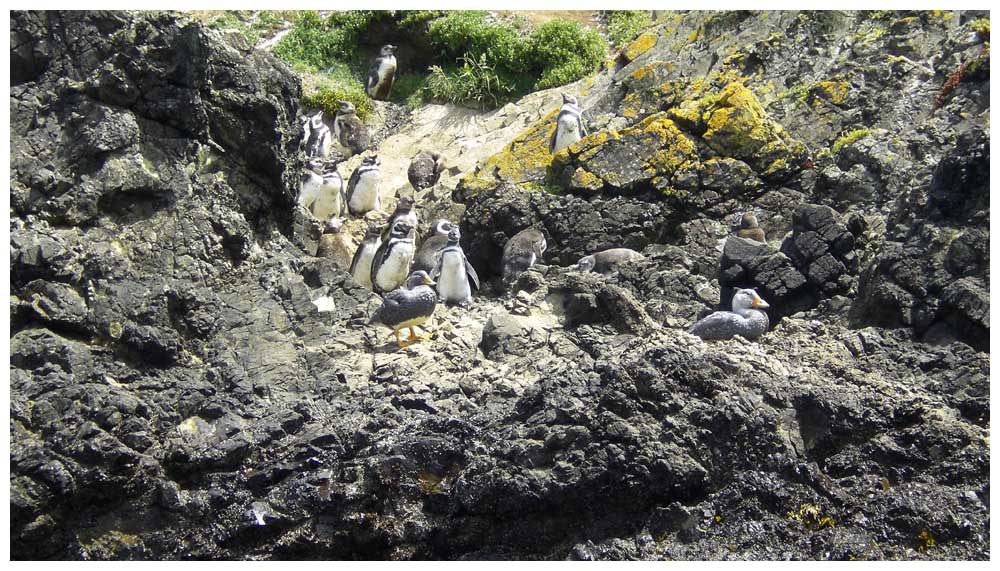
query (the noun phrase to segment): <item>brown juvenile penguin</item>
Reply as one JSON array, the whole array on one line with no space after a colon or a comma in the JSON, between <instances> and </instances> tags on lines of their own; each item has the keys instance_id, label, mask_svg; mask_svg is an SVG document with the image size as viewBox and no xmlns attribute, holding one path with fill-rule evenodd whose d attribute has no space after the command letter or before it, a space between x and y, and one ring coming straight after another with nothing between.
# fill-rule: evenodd
<instances>
[{"instance_id":1,"label":"brown juvenile penguin","mask_svg":"<svg viewBox=\"0 0 1000 571\"><path fill-rule=\"evenodd\" d=\"M737 236L761 242L766 242L764 231L759 226L756 216L751 212L745 212L742 217L740 227L737 231Z\"/></svg>"}]
</instances>

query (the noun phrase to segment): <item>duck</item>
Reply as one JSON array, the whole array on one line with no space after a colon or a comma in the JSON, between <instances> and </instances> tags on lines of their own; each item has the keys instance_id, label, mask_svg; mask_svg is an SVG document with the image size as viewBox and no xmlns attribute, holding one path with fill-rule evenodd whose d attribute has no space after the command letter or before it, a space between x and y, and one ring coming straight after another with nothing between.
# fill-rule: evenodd
<instances>
[{"instance_id":1,"label":"duck","mask_svg":"<svg viewBox=\"0 0 1000 571\"><path fill-rule=\"evenodd\" d=\"M415 333L413 328L422 325L432 316L437 304L437 295L433 287L437 284L425 271L416 271L411 273L402 286L386 294L380 306L371 317L368 324L381 324L393 330L397 345L402 348L424 339ZM404 340L400 340L399 331L408 328L410 336Z\"/></svg>"},{"instance_id":2,"label":"duck","mask_svg":"<svg viewBox=\"0 0 1000 571\"><path fill-rule=\"evenodd\" d=\"M755 289L745 288L737 290L733 297L732 304L733 311L717 311L694 323L687 331L692 334L706 340L726 340L738 335L750 340L755 340L768 330L769 324L768 315L760 310L769 308L769 304L760 297Z\"/></svg>"}]
</instances>

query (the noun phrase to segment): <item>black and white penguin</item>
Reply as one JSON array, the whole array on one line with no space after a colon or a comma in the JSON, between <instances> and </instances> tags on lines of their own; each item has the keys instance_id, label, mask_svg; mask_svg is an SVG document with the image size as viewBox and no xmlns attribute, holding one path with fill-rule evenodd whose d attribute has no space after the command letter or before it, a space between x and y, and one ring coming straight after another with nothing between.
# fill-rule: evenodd
<instances>
[{"instance_id":1,"label":"black and white penguin","mask_svg":"<svg viewBox=\"0 0 1000 571\"><path fill-rule=\"evenodd\" d=\"M383 232L382 237L383 241L387 239L391 229L397 221L405 221L414 231L418 226L418 219L415 211L413 210L414 202L413 198L404 196L399 198L395 210L391 215Z\"/></svg>"},{"instance_id":2,"label":"black and white penguin","mask_svg":"<svg viewBox=\"0 0 1000 571\"><path fill-rule=\"evenodd\" d=\"M303 166L300 178L300 182L298 198L298 204L311 212L313 205L319 196L323 186L323 163L318 157L310 160Z\"/></svg>"},{"instance_id":3,"label":"black and white penguin","mask_svg":"<svg viewBox=\"0 0 1000 571\"><path fill-rule=\"evenodd\" d=\"M748 211L743 214L741 220L740 227L737 231L737 236L748 239L754 240L760 242L766 242L764 231L759 226L757 218L753 212Z\"/></svg>"},{"instance_id":4,"label":"black and white penguin","mask_svg":"<svg viewBox=\"0 0 1000 571\"><path fill-rule=\"evenodd\" d=\"M329 128L323 120L323 111L321 110L307 120L305 131L305 152L307 157L312 158L327 158L330 154L332 143L332 136Z\"/></svg>"},{"instance_id":5,"label":"black and white penguin","mask_svg":"<svg viewBox=\"0 0 1000 571\"><path fill-rule=\"evenodd\" d=\"M359 154L369 147L371 142L368 130L358 117L354 105L347 101L339 101L338 110L334 120L334 135L340 144L353 154Z\"/></svg>"},{"instance_id":6,"label":"black and white penguin","mask_svg":"<svg viewBox=\"0 0 1000 571\"><path fill-rule=\"evenodd\" d=\"M411 267L413 271L421 270L430 273L436 265L442 249L448 245L448 235L453 225L448 221L440 218L435 224L428 236L423 239L417 252L414 257L413 263Z\"/></svg>"},{"instance_id":7,"label":"black and white penguin","mask_svg":"<svg viewBox=\"0 0 1000 571\"><path fill-rule=\"evenodd\" d=\"M371 271L372 263L381 244L380 232L377 226L374 225L369 227L364 238L358 247L352 259L350 267L350 272L356 282L361 285L369 289L373 289L371 278Z\"/></svg>"},{"instance_id":8,"label":"black and white penguin","mask_svg":"<svg viewBox=\"0 0 1000 571\"><path fill-rule=\"evenodd\" d=\"M326 166L322 174L322 183L314 201L308 208L317 219L324 220L329 220L333 217L340 217L344 215L346 207L346 199L344 191L344 182L335 164Z\"/></svg>"},{"instance_id":9,"label":"black and white penguin","mask_svg":"<svg viewBox=\"0 0 1000 571\"><path fill-rule=\"evenodd\" d=\"M385 296L381 305L375 312L368 323L380 323L392 329L398 346L404 347L423 339L415 334L413 328L424 324L432 315L436 307L437 300L436 295L432 287L436 284L425 271L414 271L405 281L402 287L393 290ZM410 337L402 341L399 336L399 330L409 329Z\"/></svg>"},{"instance_id":10,"label":"black and white penguin","mask_svg":"<svg viewBox=\"0 0 1000 571\"><path fill-rule=\"evenodd\" d=\"M377 157L373 155L363 159L361 164L352 174L349 180L347 190L347 206L350 213L355 216L361 216L372 210L381 211L381 201L379 193L379 187L381 183L381 176L378 164Z\"/></svg>"},{"instance_id":11,"label":"black and white penguin","mask_svg":"<svg viewBox=\"0 0 1000 571\"><path fill-rule=\"evenodd\" d=\"M507 289L519 275L536 263L541 257L547 246L544 234L535 228L527 228L513 236L504 246L502 261L502 273L503 289Z\"/></svg>"},{"instance_id":12,"label":"black and white penguin","mask_svg":"<svg viewBox=\"0 0 1000 571\"><path fill-rule=\"evenodd\" d=\"M717 311L698 321L688 329L687 332L707 340L721 340L730 339L736 335L740 335L749 340L755 340L768 330L769 322L768 316L761 310L770 307L757 293L754 289L738 289L735 294L732 303L733 311Z\"/></svg>"},{"instance_id":13,"label":"black and white penguin","mask_svg":"<svg viewBox=\"0 0 1000 571\"><path fill-rule=\"evenodd\" d=\"M437 153L421 150L413 158L407 172L409 182L414 189L418 190L422 190L430 187L437 183L444 167L443 162L443 157Z\"/></svg>"},{"instance_id":14,"label":"black and white penguin","mask_svg":"<svg viewBox=\"0 0 1000 571\"><path fill-rule=\"evenodd\" d=\"M396 46L386 44L382 47L380 52L369 72L366 83L366 92L371 98L384 101L388 99L394 80L397 64L394 54Z\"/></svg>"},{"instance_id":15,"label":"black and white penguin","mask_svg":"<svg viewBox=\"0 0 1000 571\"><path fill-rule=\"evenodd\" d=\"M388 240L383 241L376 252L371 268L371 278L374 292L381 294L392 291L403 283L409 274L413 256L415 251L414 240L411 233L412 229L406 222L398 221L391 228Z\"/></svg>"},{"instance_id":16,"label":"black and white penguin","mask_svg":"<svg viewBox=\"0 0 1000 571\"><path fill-rule=\"evenodd\" d=\"M632 261L646 259L643 255L633 250L626 248L614 248L600 251L582 258L577 262L576 269L583 272L595 271L599 273L608 273L614 269L619 264Z\"/></svg>"},{"instance_id":17,"label":"black and white penguin","mask_svg":"<svg viewBox=\"0 0 1000 571\"><path fill-rule=\"evenodd\" d=\"M464 304L470 300L472 296L471 285L478 290L480 286L479 278L474 268L467 259L459 243L461 235L458 226L453 226L449 233L447 246L442 250L437 264L431 273L431 277L437 282L438 298L446 303L457 304Z\"/></svg>"},{"instance_id":18,"label":"black and white penguin","mask_svg":"<svg viewBox=\"0 0 1000 571\"><path fill-rule=\"evenodd\" d=\"M551 137L549 149L552 154L578 141L587 135L578 101L575 96L562 93L563 105L556 119L556 128Z\"/></svg>"}]
</instances>

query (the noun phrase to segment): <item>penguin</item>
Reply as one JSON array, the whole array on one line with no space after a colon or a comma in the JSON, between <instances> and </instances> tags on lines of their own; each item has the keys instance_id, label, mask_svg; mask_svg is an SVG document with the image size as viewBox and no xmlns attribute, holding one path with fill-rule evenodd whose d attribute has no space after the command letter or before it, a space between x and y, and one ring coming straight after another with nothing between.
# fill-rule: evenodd
<instances>
[{"instance_id":1,"label":"penguin","mask_svg":"<svg viewBox=\"0 0 1000 571\"><path fill-rule=\"evenodd\" d=\"M317 219L328 220L332 217L340 217L344 215L346 202L344 190L344 182L335 165L329 165L323 171L322 182L314 200L308 208Z\"/></svg>"},{"instance_id":2,"label":"penguin","mask_svg":"<svg viewBox=\"0 0 1000 571\"><path fill-rule=\"evenodd\" d=\"M544 234L535 228L528 228L514 235L504 246L502 260L502 284L505 291L518 276L537 262L541 257L547 246Z\"/></svg>"},{"instance_id":3,"label":"penguin","mask_svg":"<svg viewBox=\"0 0 1000 571\"><path fill-rule=\"evenodd\" d=\"M357 283L371 290L373 287L371 279L371 267L376 253L381 245L380 231L377 226L372 225L368 229L365 236L359 245L352 259L349 271Z\"/></svg>"},{"instance_id":4,"label":"penguin","mask_svg":"<svg viewBox=\"0 0 1000 571\"><path fill-rule=\"evenodd\" d=\"M437 183L444 167L443 162L443 157L437 153L420 150L413 158L407 172L409 182L415 190L422 190L431 187Z\"/></svg>"},{"instance_id":5,"label":"penguin","mask_svg":"<svg viewBox=\"0 0 1000 571\"><path fill-rule=\"evenodd\" d=\"M453 226L449 232L447 246L441 251L439 260L431 274L431 278L437 281L437 288L439 299L445 303L464 304L470 300L472 296L470 280L476 289L480 288L479 278L474 268L468 261L459 243L461 235L458 226Z\"/></svg>"},{"instance_id":6,"label":"penguin","mask_svg":"<svg viewBox=\"0 0 1000 571\"><path fill-rule=\"evenodd\" d=\"M398 346L405 347L423 339L415 334L413 328L424 324L432 315L436 307L437 302L436 295L432 287L436 284L425 271L415 271L409 275L402 287L393 290L385 296L382 303L369 320L369 324L382 324L392 329ZM409 330L410 336L405 340L400 340L399 331L405 328Z\"/></svg>"},{"instance_id":7,"label":"penguin","mask_svg":"<svg viewBox=\"0 0 1000 571\"><path fill-rule=\"evenodd\" d=\"M317 247L316 258L332 258L338 267L345 268L350 268L355 251L353 240L347 233L343 232L343 220L333 215L327 222L324 233L320 236Z\"/></svg>"},{"instance_id":8,"label":"penguin","mask_svg":"<svg viewBox=\"0 0 1000 571\"><path fill-rule=\"evenodd\" d=\"M410 268L415 249L414 240L411 234L412 229L406 222L398 221L391 228L388 240L382 242L375 254L371 267L371 281L375 292L381 294L392 291L405 281L410 272Z\"/></svg>"},{"instance_id":9,"label":"penguin","mask_svg":"<svg viewBox=\"0 0 1000 571\"><path fill-rule=\"evenodd\" d=\"M739 229L737 231L737 236L748 239L754 240L760 242L766 242L764 231L759 227L757 219L753 212L747 212L743 213Z\"/></svg>"},{"instance_id":10,"label":"penguin","mask_svg":"<svg viewBox=\"0 0 1000 571\"><path fill-rule=\"evenodd\" d=\"M372 210L381 211L381 200L379 194L379 188L381 181L380 170L378 164L377 157L373 155L363 159L362 163L352 174L348 182L347 195L347 206L350 213L355 216L361 216Z\"/></svg>"},{"instance_id":11,"label":"penguin","mask_svg":"<svg viewBox=\"0 0 1000 571\"><path fill-rule=\"evenodd\" d=\"M314 115L310 117L306 125L305 152L307 157L312 158L326 158L330 155L332 140L330 130L323 120L323 111L321 110Z\"/></svg>"},{"instance_id":12,"label":"penguin","mask_svg":"<svg viewBox=\"0 0 1000 571\"><path fill-rule=\"evenodd\" d=\"M298 200L298 204L311 212L313 204L315 203L322 191L324 180L322 172L322 161L317 158L309 160L303 167L300 177L300 182Z\"/></svg>"},{"instance_id":13,"label":"penguin","mask_svg":"<svg viewBox=\"0 0 1000 571\"><path fill-rule=\"evenodd\" d=\"M733 298L732 305L733 311L717 311L696 322L686 331L705 340L721 340L730 339L736 335L740 335L749 340L755 340L768 330L769 322L768 316L761 310L770 307L757 293L754 289L738 289Z\"/></svg>"},{"instance_id":14,"label":"penguin","mask_svg":"<svg viewBox=\"0 0 1000 571\"><path fill-rule=\"evenodd\" d=\"M585 256L578 261L576 265L576 270L584 272L596 271L600 273L610 273L619 264L632 261L646 259L643 255L633 250L626 248L613 248L597 252L591 255Z\"/></svg>"},{"instance_id":15,"label":"penguin","mask_svg":"<svg viewBox=\"0 0 1000 571\"><path fill-rule=\"evenodd\" d=\"M563 105L556 119L556 128L551 136L549 149L552 154L578 141L587 134L578 102L574 96L562 93Z\"/></svg>"},{"instance_id":16,"label":"penguin","mask_svg":"<svg viewBox=\"0 0 1000 571\"><path fill-rule=\"evenodd\" d=\"M425 271L429 273L433 270L437 263L441 250L448 245L448 235L453 225L448 221L440 218L435 224L430 235L422 241L419 249L415 255L413 263L411 267L414 271L419 270Z\"/></svg>"},{"instance_id":17,"label":"penguin","mask_svg":"<svg viewBox=\"0 0 1000 571\"><path fill-rule=\"evenodd\" d=\"M394 225L396 221L404 221L415 231L418 225L418 219L416 214L413 210L414 200L409 197L401 197L398 202L394 211L390 217L386 226L383 231L382 240L386 240L391 229Z\"/></svg>"},{"instance_id":18,"label":"penguin","mask_svg":"<svg viewBox=\"0 0 1000 571\"><path fill-rule=\"evenodd\" d=\"M367 129L357 116L354 105L347 101L339 101L338 106L338 112L335 117L334 124L334 135L340 144L354 154L359 154L370 146L370 137Z\"/></svg>"},{"instance_id":19,"label":"penguin","mask_svg":"<svg viewBox=\"0 0 1000 571\"><path fill-rule=\"evenodd\" d=\"M384 101L388 99L394 80L397 65L394 53L396 46L387 44L382 46L379 57L376 58L374 63L369 72L366 83L366 92L371 98Z\"/></svg>"}]
</instances>

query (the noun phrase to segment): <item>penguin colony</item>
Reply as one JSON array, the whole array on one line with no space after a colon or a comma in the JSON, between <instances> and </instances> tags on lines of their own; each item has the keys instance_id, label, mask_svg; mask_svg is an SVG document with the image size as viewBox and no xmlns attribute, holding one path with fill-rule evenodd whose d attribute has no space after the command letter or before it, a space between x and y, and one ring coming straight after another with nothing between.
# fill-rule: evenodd
<instances>
[{"instance_id":1,"label":"penguin colony","mask_svg":"<svg viewBox=\"0 0 1000 571\"><path fill-rule=\"evenodd\" d=\"M401 197L383 228L371 223L352 258L349 271L356 283L383 296L383 301L368 323L381 324L391 329L400 348L423 339L413 330L429 321L438 302L466 307L480 286L480 278L460 245L460 227L448 220L437 220L418 245L416 238L419 225L414 195ZM381 177L377 155L365 156L345 185L336 163L328 161L334 142L354 156L371 147L371 137L350 102L341 101L330 129L321 111L303 120L303 147L308 160L301 176L298 203L326 225L327 231L338 232L345 216L362 217L371 211L382 213ZM737 335L753 340L767 331L770 322L763 310L769 307L754 289L738 289L733 297L732 311L716 311L692 325L687 332L705 339L729 339ZM502 253L500 289L505 292L524 271L541 261L547 246L545 234L537 228L525 228L506 241ZM579 102L573 95L562 94L563 101L548 148L554 154L588 135ZM369 72L364 87L369 97L383 101L389 98L397 67L394 45L384 45ZM582 257L572 269L581 272L611 273L624 264L645 260L643 254L627 248L611 248ZM442 155L421 149L414 156L406 174L415 193L436 185L444 168ZM753 212L745 212L736 232L739 237L764 242L764 234ZM399 338L402 330L410 331L407 340Z\"/></svg>"}]
</instances>

